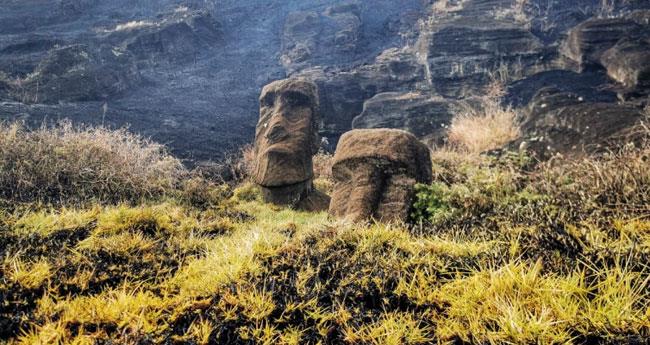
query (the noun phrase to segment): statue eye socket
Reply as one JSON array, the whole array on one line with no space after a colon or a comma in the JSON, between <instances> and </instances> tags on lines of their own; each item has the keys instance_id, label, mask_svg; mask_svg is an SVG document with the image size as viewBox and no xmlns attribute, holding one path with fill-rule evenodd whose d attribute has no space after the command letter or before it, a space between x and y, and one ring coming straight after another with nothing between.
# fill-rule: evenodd
<instances>
[{"instance_id":1,"label":"statue eye socket","mask_svg":"<svg viewBox=\"0 0 650 345\"><path fill-rule=\"evenodd\" d=\"M271 93L267 93L260 101L260 105L263 107L270 107L274 106L275 99L275 95Z\"/></svg>"},{"instance_id":2,"label":"statue eye socket","mask_svg":"<svg viewBox=\"0 0 650 345\"><path fill-rule=\"evenodd\" d=\"M309 97L306 95L302 93L298 92L289 92L285 94L285 98L287 103L292 106L305 106L309 105L310 101Z\"/></svg>"}]
</instances>

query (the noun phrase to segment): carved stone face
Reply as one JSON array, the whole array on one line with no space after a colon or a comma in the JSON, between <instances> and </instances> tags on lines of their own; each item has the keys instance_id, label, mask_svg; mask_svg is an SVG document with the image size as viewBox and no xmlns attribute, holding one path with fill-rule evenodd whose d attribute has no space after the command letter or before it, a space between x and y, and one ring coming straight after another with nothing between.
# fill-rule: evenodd
<instances>
[{"instance_id":1,"label":"carved stone face","mask_svg":"<svg viewBox=\"0 0 650 345\"><path fill-rule=\"evenodd\" d=\"M312 157L317 151L319 143L318 130L318 98L316 85L309 81L289 79L275 82L266 86L263 90L260 99L260 117L256 129L255 145L256 159L254 177L256 183L265 187L278 187L292 185L310 180L313 176Z\"/></svg>"},{"instance_id":2,"label":"carved stone face","mask_svg":"<svg viewBox=\"0 0 650 345\"><path fill-rule=\"evenodd\" d=\"M329 214L352 221L360 221L374 219L385 221L407 221L414 193L414 185L419 182L426 183L431 180L431 166L428 149L409 133L397 130L377 129L379 130L357 130L346 133L341 139L334 160L332 172L335 183Z\"/></svg>"}]
</instances>

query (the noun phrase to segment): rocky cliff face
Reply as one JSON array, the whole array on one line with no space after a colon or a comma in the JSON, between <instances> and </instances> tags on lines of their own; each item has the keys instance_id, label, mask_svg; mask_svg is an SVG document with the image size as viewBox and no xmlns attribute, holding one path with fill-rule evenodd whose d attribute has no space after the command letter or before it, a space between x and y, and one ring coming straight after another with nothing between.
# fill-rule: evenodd
<instances>
[{"instance_id":1,"label":"rocky cliff face","mask_svg":"<svg viewBox=\"0 0 650 345\"><path fill-rule=\"evenodd\" d=\"M177 154L196 161L220 158L222 152L251 141L258 115L257 98L262 87L272 81L293 76L308 77L319 85L322 119L321 130L332 146L342 133L354 128L394 127L404 129L437 143L444 141L444 125L450 121L457 103L484 93L495 77L508 86L506 100L524 113L525 135L537 139L570 129L573 113L583 122L601 119L621 118L625 127L635 122L648 99L650 16L650 4L644 0L611 1L607 7L600 0L402 0L357 1L353 0L139 0L135 1L63 0L0 0L0 119L22 119L33 125L64 118L92 124L124 125L169 145ZM549 97L565 108L534 106ZM563 151L568 146L553 138L547 145ZM549 88L564 96L550 97ZM589 136L569 147L583 145Z\"/></svg>"}]
</instances>

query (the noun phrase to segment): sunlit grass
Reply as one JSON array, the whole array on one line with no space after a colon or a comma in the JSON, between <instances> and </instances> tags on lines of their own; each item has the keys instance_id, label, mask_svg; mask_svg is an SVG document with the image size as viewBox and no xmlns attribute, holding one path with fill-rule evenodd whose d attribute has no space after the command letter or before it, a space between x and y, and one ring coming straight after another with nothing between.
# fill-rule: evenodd
<instances>
[{"instance_id":1,"label":"sunlit grass","mask_svg":"<svg viewBox=\"0 0 650 345\"><path fill-rule=\"evenodd\" d=\"M53 276L52 267L49 262L43 259L33 262L23 262L19 257L6 261L4 265L9 280L16 282L26 289L35 289L40 287Z\"/></svg>"},{"instance_id":2,"label":"sunlit grass","mask_svg":"<svg viewBox=\"0 0 650 345\"><path fill-rule=\"evenodd\" d=\"M13 228L18 235L26 236L35 233L44 237L52 235L60 231L73 230L81 228L88 227L91 223L95 221L100 213L100 208L96 207L88 210L77 210L64 208L59 211L52 210L48 211L39 211L25 214L13 222Z\"/></svg>"}]
</instances>

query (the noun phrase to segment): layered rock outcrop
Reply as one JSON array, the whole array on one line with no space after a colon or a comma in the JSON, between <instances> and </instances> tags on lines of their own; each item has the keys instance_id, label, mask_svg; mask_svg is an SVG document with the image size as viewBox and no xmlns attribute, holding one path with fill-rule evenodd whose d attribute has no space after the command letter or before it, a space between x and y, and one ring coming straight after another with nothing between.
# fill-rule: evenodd
<instances>
[{"instance_id":1,"label":"layered rock outcrop","mask_svg":"<svg viewBox=\"0 0 650 345\"><path fill-rule=\"evenodd\" d=\"M642 26L630 18L596 18L590 19L582 23L569 31L568 37L563 46L562 53L574 63L577 70L581 71L585 69L600 65L600 59L603 53L615 45L623 38L636 37L642 34L643 30Z\"/></svg>"},{"instance_id":2,"label":"layered rock outcrop","mask_svg":"<svg viewBox=\"0 0 650 345\"><path fill-rule=\"evenodd\" d=\"M19 79L14 82L13 98L24 103L49 103L84 101L101 101L118 96L130 88L137 85L141 79L133 58L128 54L118 54L111 50L102 49L96 51L82 45L74 45L52 49L40 63L33 72L23 79Z\"/></svg>"},{"instance_id":3,"label":"layered rock outcrop","mask_svg":"<svg viewBox=\"0 0 650 345\"><path fill-rule=\"evenodd\" d=\"M359 3L350 3L327 8L324 12L320 13L311 11L290 13L286 20L283 35L281 60L286 69L290 72L315 65L332 65L348 63L354 59L360 46L361 26L361 9Z\"/></svg>"},{"instance_id":4,"label":"layered rock outcrop","mask_svg":"<svg viewBox=\"0 0 650 345\"><path fill-rule=\"evenodd\" d=\"M436 144L443 144L447 129L457 109L455 102L426 94L413 92L389 92L378 94L364 103L363 112L352 121L353 128L393 128L405 130L419 137Z\"/></svg>"},{"instance_id":5,"label":"layered rock outcrop","mask_svg":"<svg viewBox=\"0 0 650 345\"><path fill-rule=\"evenodd\" d=\"M128 52L140 60L169 60L173 62L180 62L195 59L201 52L219 44L223 35L218 25L208 11L191 11L182 9L175 11L156 21L135 21L119 24L113 28L108 29L105 39L121 49Z\"/></svg>"},{"instance_id":6,"label":"layered rock outcrop","mask_svg":"<svg viewBox=\"0 0 650 345\"><path fill-rule=\"evenodd\" d=\"M643 118L641 111L634 106L611 103L586 102L583 97L573 93L560 91L554 88L544 88L538 92L531 102L522 128L528 137L522 141L522 148L530 149L539 159L545 159L556 153L578 155L604 151L615 144L634 142L637 138L633 128L640 123Z\"/></svg>"}]
</instances>

